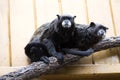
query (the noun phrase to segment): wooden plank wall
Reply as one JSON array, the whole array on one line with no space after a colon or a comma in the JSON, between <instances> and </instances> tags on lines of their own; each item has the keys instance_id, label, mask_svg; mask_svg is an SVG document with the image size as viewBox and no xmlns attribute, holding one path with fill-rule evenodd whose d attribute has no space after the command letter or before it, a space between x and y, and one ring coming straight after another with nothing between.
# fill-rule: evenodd
<instances>
[{"instance_id":1,"label":"wooden plank wall","mask_svg":"<svg viewBox=\"0 0 120 80\"><path fill-rule=\"evenodd\" d=\"M24 53L24 48L25 46L29 41L33 33L38 27L44 23L49 22L56 18L56 14L70 14L75 15L77 16L76 21L76 23L87 24L88 24L92 21L103 24L104 25L108 27L109 27L109 29L107 33L107 37L120 35L120 14L119 16L120 10L120 0L0 0L0 49L0 74L3 74L13 70L17 70L12 67L24 66L29 64L27 58ZM111 65L110 69L114 67L118 68L119 67L115 65L119 65L120 59L120 48L115 48L111 49L98 52L88 57L83 58L74 64L76 66L75 68L71 67L67 67L67 71L67 72L80 73L84 73L85 70L87 72L85 73L95 73L99 72L104 73L104 70L109 72L106 68L104 69L105 70L100 69ZM10 65L13 69L7 70ZM68 70L72 70L70 69L72 68L76 70L68 71ZM112 69L111 74L115 71ZM64 69L60 71L64 73ZM85 69L81 66L82 65L84 65ZM84 70L80 72L81 69L84 69ZM96 65L100 65L98 66L96 68ZM116 69L119 71L120 73L120 70ZM85 65L90 65L88 66Z\"/></svg>"},{"instance_id":2,"label":"wooden plank wall","mask_svg":"<svg viewBox=\"0 0 120 80\"><path fill-rule=\"evenodd\" d=\"M1 36L0 43L0 66L8 66L11 64L9 63L10 57L10 53L9 55L10 48L9 50L10 45L9 40L10 42L9 35L9 15L8 17L9 12L7 11L9 11L8 6L8 1L7 0L4 0L0 1L0 38ZM4 63L3 61L4 59Z\"/></svg>"}]
</instances>

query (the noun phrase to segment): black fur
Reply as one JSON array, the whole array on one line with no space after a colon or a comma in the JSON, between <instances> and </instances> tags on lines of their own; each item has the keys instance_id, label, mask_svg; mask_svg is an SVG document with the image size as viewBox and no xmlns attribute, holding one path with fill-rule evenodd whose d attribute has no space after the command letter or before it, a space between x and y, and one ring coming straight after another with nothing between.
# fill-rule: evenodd
<instances>
[{"instance_id":1,"label":"black fur","mask_svg":"<svg viewBox=\"0 0 120 80\"><path fill-rule=\"evenodd\" d=\"M41 43L33 42L28 44L27 45L25 48L25 52L27 56L31 59L31 62L35 62L41 60L43 56L44 57L45 56L50 57L50 56L47 50L45 45Z\"/></svg>"},{"instance_id":2,"label":"black fur","mask_svg":"<svg viewBox=\"0 0 120 80\"><path fill-rule=\"evenodd\" d=\"M91 23L89 27L86 25L75 24L74 19L76 17L68 16L61 16L57 15L58 17L58 18L54 20L50 23L47 23L43 25L39 28L36 31L32 37L32 38L25 48L25 52L26 54L30 59L33 62L37 61L42 60L47 63L49 63L49 59L48 58L49 56L53 56L57 58L60 63L63 61L63 56L61 52L62 51L64 51L66 53L78 55L83 56L87 56L93 53L93 49L89 48L91 47L102 39L102 38L95 35L93 33L97 32L97 29L98 31L100 27L93 23ZM69 27L63 27L62 22L64 20L65 20L67 19L71 22L71 26ZM105 27L104 28L106 32L106 27L103 26L101 25L102 26L101 28ZM76 49L68 49L70 48L78 48ZM96 38L96 40L93 39ZM65 48L67 49L62 49ZM82 50L84 51L79 51ZM78 28L79 27L81 28Z\"/></svg>"},{"instance_id":3,"label":"black fur","mask_svg":"<svg viewBox=\"0 0 120 80\"><path fill-rule=\"evenodd\" d=\"M93 22L91 22L90 25L86 25L76 24L76 28L77 26L75 33L75 37L72 41L71 43L73 43L72 47L71 45L66 45L70 47L68 48L78 48L76 49L64 49L62 50L66 52L64 53L74 54L82 56L87 56L91 54L93 50L91 48L100 41L102 40L105 35L106 31L108 28L100 24L97 24ZM83 51L83 53L80 51L78 50L87 51L84 53ZM104 32L99 32L99 30L101 30Z\"/></svg>"},{"instance_id":4,"label":"black fur","mask_svg":"<svg viewBox=\"0 0 120 80\"><path fill-rule=\"evenodd\" d=\"M90 48L91 47L92 47L97 43L102 40L105 35L103 34L98 36L97 34L100 29L103 29L105 32L106 34L106 31L108 28L100 24L97 24L93 22L92 21L88 27L81 28L77 28L77 32L76 30L77 33L75 34L76 36L75 40L76 38L75 42L76 40L76 45L74 46L79 47L80 50L86 50Z\"/></svg>"},{"instance_id":5,"label":"black fur","mask_svg":"<svg viewBox=\"0 0 120 80\"><path fill-rule=\"evenodd\" d=\"M71 17L73 16L64 15L60 16L58 15L57 14L58 18L54 20L51 23L47 23L43 25L39 28L37 29L32 38L25 48L25 52L27 56L31 59L32 62L41 60L41 56L43 61L47 57L43 58L42 56L54 56L58 59L58 61L62 62L63 60L63 56L61 52L59 51L61 51L61 47L64 43L68 43L69 41L72 37L73 35L74 37L75 24L74 20L75 16ZM71 23L70 28L69 26L67 27L63 27L62 22L63 21L65 20L69 20ZM43 48L43 52L42 50Z\"/></svg>"}]
</instances>

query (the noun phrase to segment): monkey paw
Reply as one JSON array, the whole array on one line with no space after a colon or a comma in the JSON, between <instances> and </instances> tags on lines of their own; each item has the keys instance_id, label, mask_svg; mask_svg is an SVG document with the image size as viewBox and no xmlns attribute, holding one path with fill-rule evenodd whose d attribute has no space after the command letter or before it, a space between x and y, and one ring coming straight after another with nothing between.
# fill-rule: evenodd
<instances>
[{"instance_id":1,"label":"monkey paw","mask_svg":"<svg viewBox=\"0 0 120 80\"><path fill-rule=\"evenodd\" d=\"M87 56L91 55L94 51L92 48L89 48L86 53L86 57Z\"/></svg>"},{"instance_id":2,"label":"monkey paw","mask_svg":"<svg viewBox=\"0 0 120 80\"><path fill-rule=\"evenodd\" d=\"M55 57L57 58L59 64L62 64L64 60L62 53L56 53Z\"/></svg>"}]
</instances>

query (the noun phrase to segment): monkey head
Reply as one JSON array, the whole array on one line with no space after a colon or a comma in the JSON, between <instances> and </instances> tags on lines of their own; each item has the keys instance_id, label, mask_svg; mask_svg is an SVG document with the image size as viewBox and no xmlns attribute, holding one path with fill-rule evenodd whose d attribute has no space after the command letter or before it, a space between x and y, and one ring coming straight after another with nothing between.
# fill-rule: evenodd
<instances>
[{"instance_id":1,"label":"monkey head","mask_svg":"<svg viewBox=\"0 0 120 80\"><path fill-rule=\"evenodd\" d=\"M91 22L88 28L86 29L95 36L99 37L100 38L104 38L106 33L106 31L108 28L103 25L94 23L95 22Z\"/></svg>"},{"instance_id":2,"label":"monkey head","mask_svg":"<svg viewBox=\"0 0 120 80\"><path fill-rule=\"evenodd\" d=\"M74 20L76 16L66 15L60 15L62 16L58 15L57 14L58 22L58 27L61 28L67 29L70 28L75 27L75 23Z\"/></svg>"}]
</instances>

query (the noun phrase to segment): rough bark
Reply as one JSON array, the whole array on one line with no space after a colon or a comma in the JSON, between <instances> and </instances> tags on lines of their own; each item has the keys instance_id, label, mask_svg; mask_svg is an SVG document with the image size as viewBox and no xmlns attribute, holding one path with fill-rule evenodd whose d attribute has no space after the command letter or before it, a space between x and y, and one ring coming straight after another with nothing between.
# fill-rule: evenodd
<instances>
[{"instance_id":1,"label":"rough bark","mask_svg":"<svg viewBox=\"0 0 120 80\"><path fill-rule=\"evenodd\" d=\"M0 80L29 80L38 76L52 72L57 70L57 69L62 67L67 64L80 59L81 57L79 56L67 54L67 55L64 56L64 63L61 65L58 64L56 59L54 57L50 57L50 59L51 63L49 65L44 63L45 62L39 61L40 62L35 62L21 69L7 74L0 77ZM95 51L95 52L103 50L110 48L116 47L120 46L120 36L116 37L113 37L107 38L103 40L94 46L93 48Z\"/></svg>"}]
</instances>

